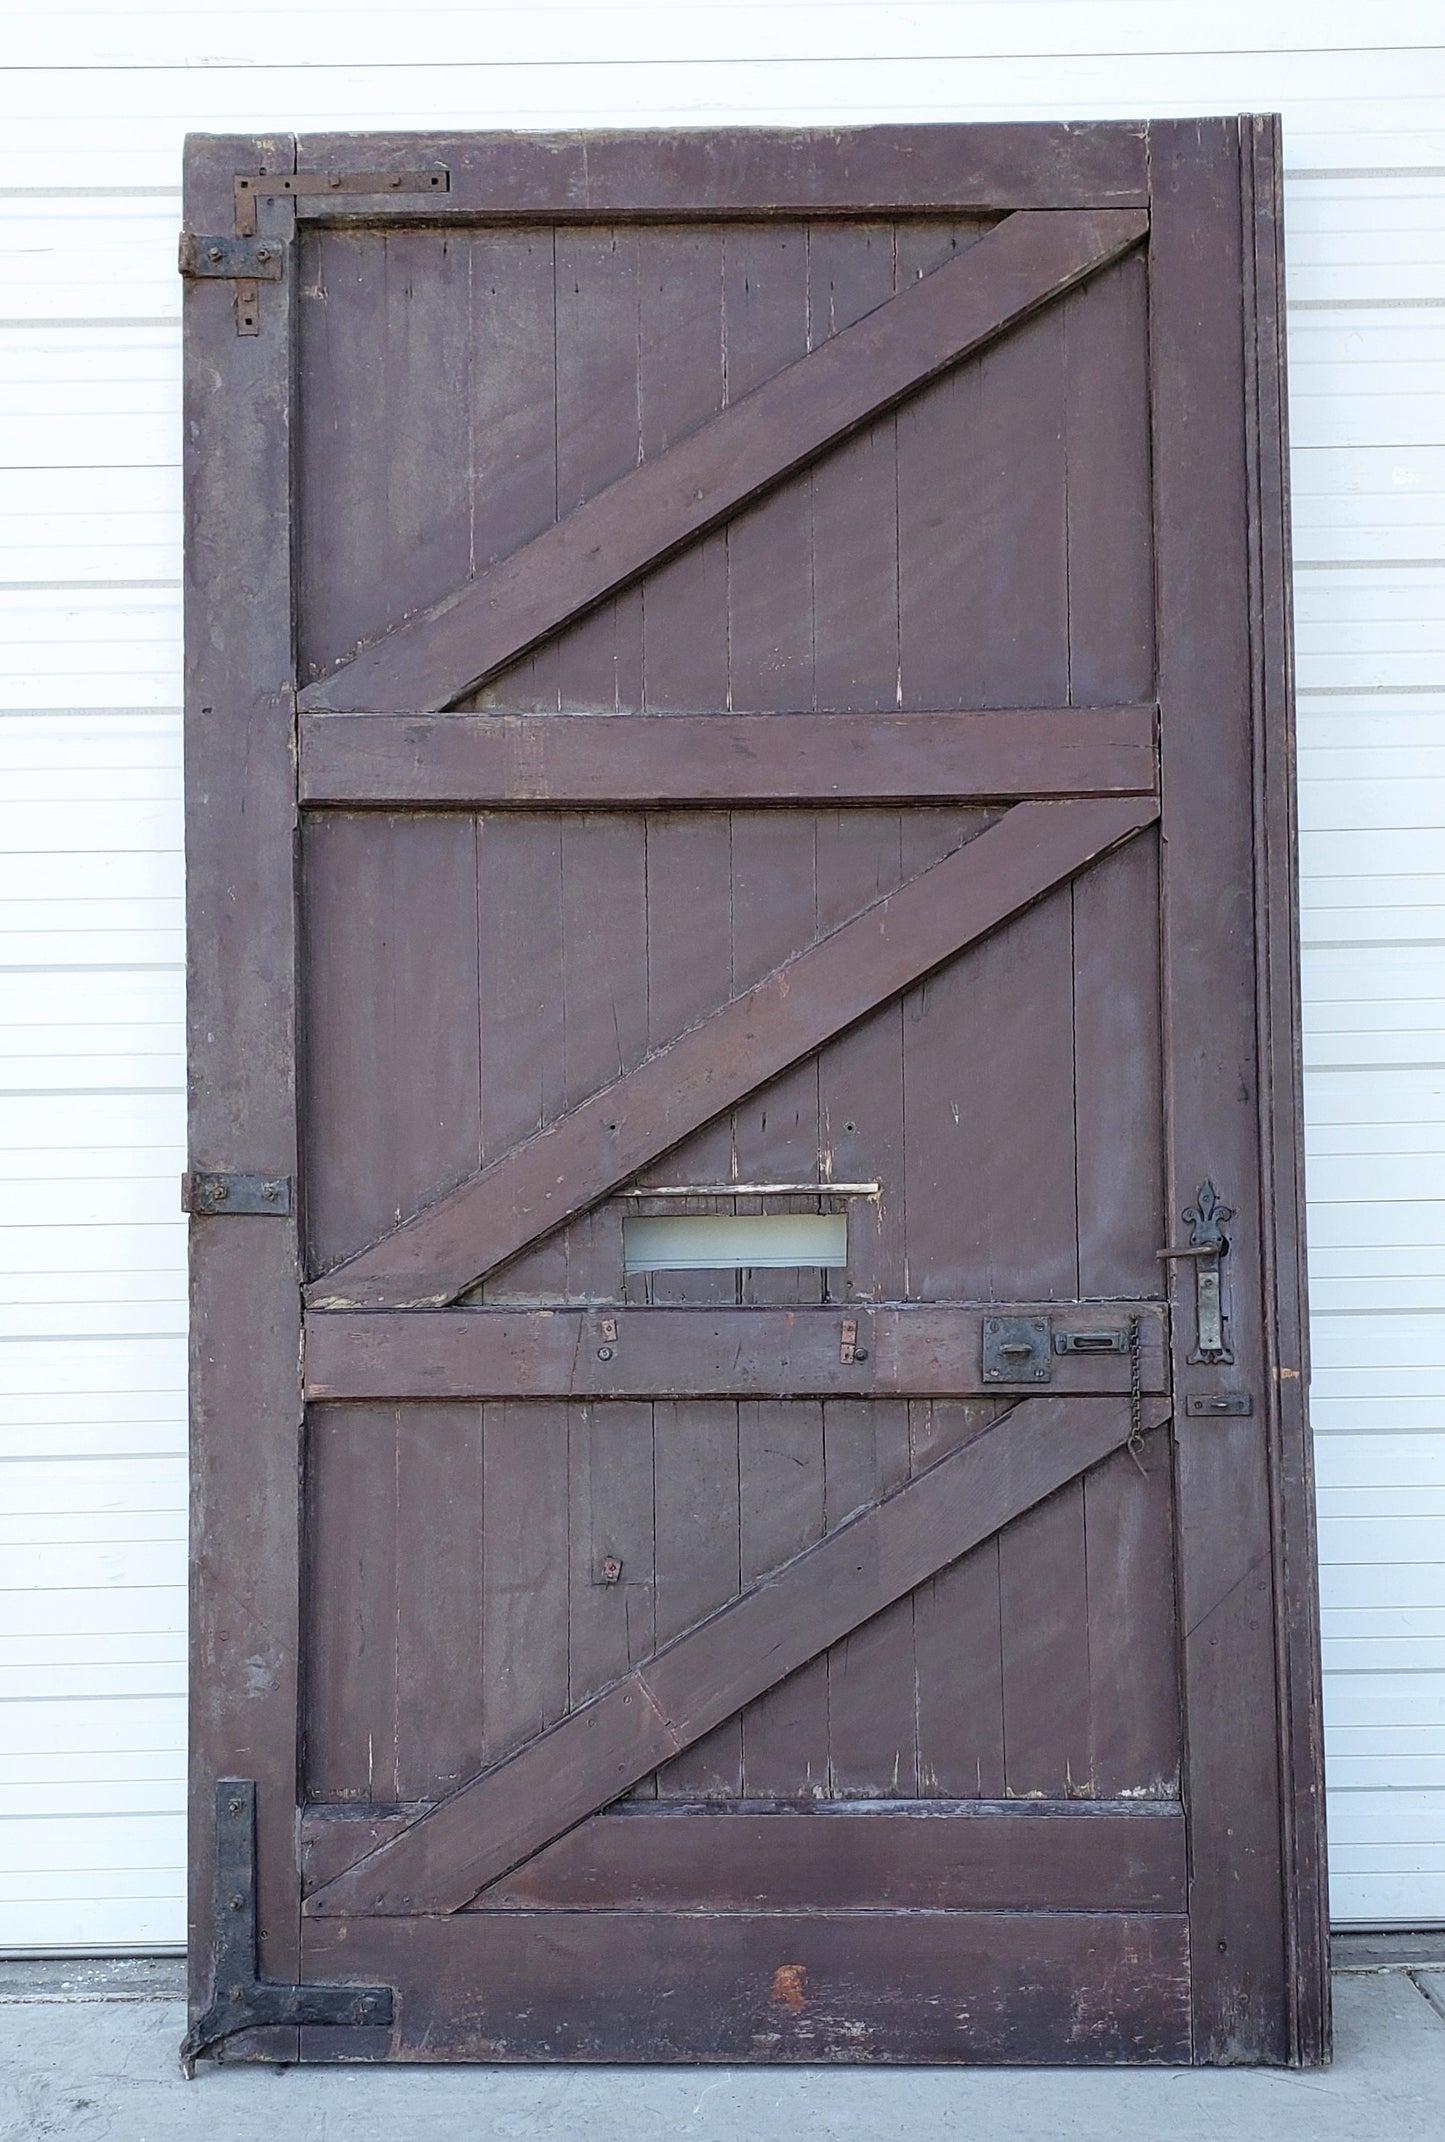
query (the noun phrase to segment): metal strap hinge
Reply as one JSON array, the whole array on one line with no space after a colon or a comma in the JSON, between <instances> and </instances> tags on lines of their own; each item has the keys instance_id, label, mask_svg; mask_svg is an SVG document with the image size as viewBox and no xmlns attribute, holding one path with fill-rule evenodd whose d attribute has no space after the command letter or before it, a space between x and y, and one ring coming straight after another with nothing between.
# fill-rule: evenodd
<instances>
[{"instance_id":1,"label":"metal strap hinge","mask_svg":"<svg viewBox=\"0 0 1445 2142\"><path fill-rule=\"evenodd\" d=\"M439 166L428 170L391 173L244 173L233 176L235 235L230 237L181 233L179 251L179 274L190 279L222 279L235 281L237 332L242 336L259 334L259 282L281 280L287 248L281 238L257 236L257 202L263 198L343 195L371 197L444 193L450 190L449 171Z\"/></svg>"},{"instance_id":2,"label":"metal strap hinge","mask_svg":"<svg viewBox=\"0 0 1445 2142\"><path fill-rule=\"evenodd\" d=\"M188 2031L179 2053L182 2072L191 2077L196 2060L239 2032L276 2027L390 2027L394 2014L394 1991L389 1986L268 1982L260 1978L257 1941L256 1786L251 1779L227 1779L217 1783L216 1801L212 1995L209 2006Z\"/></svg>"}]
</instances>

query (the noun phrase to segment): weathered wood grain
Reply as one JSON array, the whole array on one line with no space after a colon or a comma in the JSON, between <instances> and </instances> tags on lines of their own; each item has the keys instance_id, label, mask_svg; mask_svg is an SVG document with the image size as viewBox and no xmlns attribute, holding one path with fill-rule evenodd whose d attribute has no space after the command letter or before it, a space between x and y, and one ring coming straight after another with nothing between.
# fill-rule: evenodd
<instances>
[{"instance_id":1,"label":"weathered wood grain","mask_svg":"<svg viewBox=\"0 0 1445 2142\"><path fill-rule=\"evenodd\" d=\"M454 713L428 717L310 713L300 719L301 799L311 806L625 809L646 806L914 803L1151 793L1156 784L1152 706L981 713L763 714L584 717ZM649 595L649 647L658 637Z\"/></svg>"},{"instance_id":2,"label":"weathered wood grain","mask_svg":"<svg viewBox=\"0 0 1445 2142\"><path fill-rule=\"evenodd\" d=\"M912 1801L900 1803L718 1810L677 1806L655 1813L632 1804L592 1817L476 1898L467 1910L758 1910L1182 1911L1186 1893L1184 1816L1177 1803L998 1801L982 1803Z\"/></svg>"},{"instance_id":3,"label":"weathered wood grain","mask_svg":"<svg viewBox=\"0 0 1445 2142\"><path fill-rule=\"evenodd\" d=\"M1127 1440L1129 1409L1114 1400L1027 1400L997 1426L942 1459L882 1504L849 1521L696 1626L509 1760L483 1773L309 1900L309 1911L335 1917L359 1910L389 1914L455 1910L479 1892L817 1654Z\"/></svg>"},{"instance_id":4,"label":"weathered wood grain","mask_svg":"<svg viewBox=\"0 0 1445 2142\"><path fill-rule=\"evenodd\" d=\"M307 1297L315 1307L438 1305L454 1298L482 1276L603 1196L691 1131L813 1051L830 1037L1152 821L1154 805L1144 800L1017 805L1000 823L709 1017L642 1065L313 1285Z\"/></svg>"},{"instance_id":5,"label":"weathered wood grain","mask_svg":"<svg viewBox=\"0 0 1445 2142\"><path fill-rule=\"evenodd\" d=\"M312 1401L581 1397L631 1399L664 1393L672 1397L949 1397L998 1389L982 1379L982 1309L917 1305L846 1308L865 1358L841 1360L842 1308L665 1308L311 1312L305 1320L305 1390ZM1135 1303L1107 1303L1080 1308L1033 1302L1012 1311L1051 1318L1055 1332L1126 1329L1131 1313L1140 1315L1142 1388L1152 1392L1166 1388L1162 1313ZM1126 1356L1069 1354L1051 1360L1049 1389L1065 1394L1104 1395L1128 1391L1130 1371Z\"/></svg>"},{"instance_id":6,"label":"weathered wood grain","mask_svg":"<svg viewBox=\"0 0 1445 2142\"><path fill-rule=\"evenodd\" d=\"M305 1921L307 1970L316 1977L383 1977L398 1990L399 2029L387 2052L399 2060L590 2061L737 2064L1040 2062L1050 2064L1182 2063L1189 2059L1187 1921L1181 1916L1127 1913L752 1914L518 1913L380 1920L357 1917Z\"/></svg>"},{"instance_id":7,"label":"weathered wood grain","mask_svg":"<svg viewBox=\"0 0 1445 2142\"><path fill-rule=\"evenodd\" d=\"M426 219L554 222L855 216L1144 205L1147 200L1147 127L1141 122L886 126L816 130L773 128L518 133L308 133L297 142L298 169L414 170L439 165L449 172L448 192L426 198ZM416 212L416 203L369 196L354 211L368 223ZM343 220L352 212L344 201L312 198L299 204L302 214Z\"/></svg>"},{"instance_id":8,"label":"weathered wood grain","mask_svg":"<svg viewBox=\"0 0 1445 2142\"><path fill-rule=\"evenodd\" d=\"M297 1168L294 673L291 637L294 287L268 283L257 335L238 336L233 285L223 281L185 282L185 721L190 1167L294 1176ZM260 1968L282 1982L299 1974L299 1885L293 1850L299 1674L301 1403L298 1373L300 1255L297 1218L193 1218L190 1231L190 1409L191 1429L190 1992L194 2019L210 2002L216 1780L239 1775L256 1780ZM185 228L203 233L230 228L235 170L293 170L295 142L285 137L193 138L186 151ZM295 2058L297 2031L284 2029L252 2036L243 2048L254 2057ZM262 231L283 242L294 229L289 205L267 206Z\"/></svg>"},{"instance_id":9,"label":"weathered wood grain","mask_svg":"<svg viewBox=\"0 0 1445 2142\"><path fill-rule=\"evenodd\" d=\"M705 533L865 421L1139 243L1147 225L1134 209L1014 215L972 247L760 386L662 456L622 477L541 536L307 687L302 705L344 711L437 710L470 690L667 555Z\"/></svg>"}]
</instances>

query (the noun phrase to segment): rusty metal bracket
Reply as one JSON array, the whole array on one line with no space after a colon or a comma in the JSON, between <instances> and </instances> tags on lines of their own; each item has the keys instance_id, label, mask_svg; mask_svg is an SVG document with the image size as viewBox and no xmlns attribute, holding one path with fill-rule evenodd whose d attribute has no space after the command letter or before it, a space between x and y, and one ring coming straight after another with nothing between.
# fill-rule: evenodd
<instances>
[{"instance_id":1,"label":"rusty metal bracket","mask_svg":"<svg viewBox=\"0 0 1445 2142\"><path fill-rule=\"evenodd\" d=\"M182 232L179 243L179 274L190 279L243 279L279 281L283 273L285 249L283 241L277 238L205 236Z\"/></svg>"},{"instance_id":2,"label":"rusty metal bracket","mask_svg":"<svg viewBox=\"0 0 1445 2142\"><path fill-rule=\"evenodd\" d=\"M292 1187L290 1178L204 1171L194 1171L181 1177L181 1203L183 1211L194 1216L250 1216L287 1217L292 1211Z\"/></svg>"},{"instance_id":3,"label":"rusty metal bracket","mask_svg":"<svg viewBox=\"0 0 1445 2142\"><path fill-rule=\"evenodd\" d=\"M322 195L382 197L389 195L446 193L449 189L449 171L443 166L421 171L386 173L325 172L235 174L234 185L237 236L253 235L256 230L256 203L260 198L303 197Z\"/></svg>"},{"instance_id":4,"label":"rusty metal bracket","mask_svg":"<svg viewBox=\"0 0 1445 2142\"><path fill-rule=\"evenodd\" d=\"M233 180L235 237L180 234L179 273L190 279L226 279L234 281L238 336L259 335L259 283L282 278L286 249L282 239L257 237L257 202L264 198L334 195L381 197L399 194L435 194L449 191L449 172L441 165L428 170L393 173L237 173Z\"/></svg>"},{"instance_id":5,"label":"rusty metal bracket","mask_svg":"<svg viewBox=\"0 0 1445 2142\"><path fill-rule=\"evenodd\" d=\"M196 2060L241 2031L279 2026L390 2027L394 2012L394 1989L376 1985L283 1984L261 1980L258 1974L255 1824L257 1787L251 1779L228 1779L217 1784L212 1997L209 2007L188 2031L179 2052L182 2073L192 2078Z\"/></svg>"}]
</instances>

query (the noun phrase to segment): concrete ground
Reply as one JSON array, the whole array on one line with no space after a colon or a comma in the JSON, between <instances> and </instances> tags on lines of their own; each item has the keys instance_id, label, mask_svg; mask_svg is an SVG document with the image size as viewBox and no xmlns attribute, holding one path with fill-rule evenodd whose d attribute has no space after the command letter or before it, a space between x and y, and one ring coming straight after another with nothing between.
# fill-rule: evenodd
<instances>
[{"instance_id":1,"label":"concrete ground","mask_svg":"<svg viewBox=\"0 0 1445 2142\"><path fill-rule=\"evenodd\" d=\"M998 2142L1332 2142L1440 2142L1445 2135L1445 1959L1439 1948L1361 1943L1336 1979L1336 2061L1329 2071L735 2069L227 2068L204 2062L189 2085L177 2073L176 2050L184 2029L179 1963L0 1963L0 2136L7 2142L461 2142L574 2142L916 2142L920 2134Z\"/></svg>"}]
</instances>

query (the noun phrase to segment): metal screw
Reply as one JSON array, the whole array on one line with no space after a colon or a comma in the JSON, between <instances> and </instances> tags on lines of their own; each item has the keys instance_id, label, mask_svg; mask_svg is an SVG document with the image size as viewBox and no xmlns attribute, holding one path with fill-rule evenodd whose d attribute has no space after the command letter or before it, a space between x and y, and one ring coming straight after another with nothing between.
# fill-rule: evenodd
<instances>
[{"instance_id":1,"label":"metal screw","mask_svg":"<svg viewBox=\"0 0 1445 2142\"><path fill-rule=\"evenodd\" d=\"M216 1203L223 1203L227 1201L229 1196L229 1190L227 1185L219 1182L214 1189L214 1198Z\"/></svg>"},{"instance_id":2,"label":"metal screw","mask_svg":"<svg viewBox=\"0 0 1445 2142\"><path fill-rule=\"evenodd\" d=\"M622 1564L620 1558L613 1555L609 1555L603 1558L601 1565L601 1573L604 1584L611 1585L617 1583L620 1578Z\"/></svg>"},{"instance_id":3,"label":"metal screw","mask_svg":"<svg viewBox=\"0 0 1445 2142\"><path fill-rule=\"evenodd\" d=\"M208 249L207 257L214 263L219 263L223 257L223 251L221 247L217 246L213 246Z\"/></svg>"},{"instance_id":4,"label":"metal screw","mask_svg":"<svg viewBox=\"0 0 1445 2142\"><path fill-rule=\"evenodd\" d=\"M227 1811L232 1817L237 1817L241 1814L243 1805L242 1801L236 1797L227 1802Z\"/></svg>"},{"instance_id":5,"label":"metal screw","mask_svg":"<svg viewBox=\"0 0 1445 2142\"><path fill-rule=\"evenodd\" d=\"M266 246L259 246L257 249L257 259L261 262L266 262L271 258L270 248Z\"/></svg>"},{"instance_id":6,"label":"metal screw","mask_svg":"<svg viewBox=\"0 0 1445 2142\"><path fill-rule=\"evenodd\" d=\"M602 1361L610 1361L613 1357L613 1350L611 1346L604 1345L598 1349L597 1358Z\"/></svg>"},{"instance_id":7,"label":"metal screw","mask_svg":"<svg viewBox=\"0 0 1445 2142\"><path fill-rule=\"evenodd\" d=\"M262 1193L263 1200L270 1203L277 1203L280 1193L280 1186L274 1183L268 1183L263 1186Z\"/></svg>"}]
</instances>

